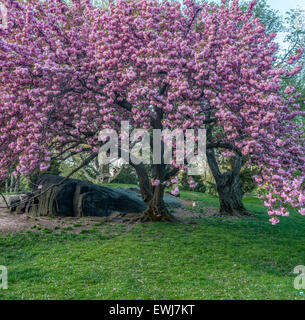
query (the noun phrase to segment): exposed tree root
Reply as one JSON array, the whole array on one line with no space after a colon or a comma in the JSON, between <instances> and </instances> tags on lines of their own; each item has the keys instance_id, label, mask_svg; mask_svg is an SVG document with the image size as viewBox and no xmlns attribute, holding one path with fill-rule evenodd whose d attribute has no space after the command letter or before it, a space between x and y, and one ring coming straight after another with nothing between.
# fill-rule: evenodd
<instances>
[{"instance_id":1,"label":"exposed tree root","mask_svg":"<svg viewBox=\"0 0 305 320\"><path fill-rule=\"evenodd\" d=\"M168 211L165 207L161 208L152 207L154 208L152 208L150 207L136 217L132 218L133 222L139 222L143 223L152 222L169 222L174 223L181 222L181 221L168 212Z\"/></svg>"},{"instance_id":2,"label":"exposed tree root","mask_svg":"<svg viewBox=\"0 0 305 320\"><path fill-rule=\"evenodd\" d=\"M236 217L240 218L247 217L252 217L253 215L253 214L245 209L239 210L223 210L220 208L219 214L215 216L221 216Z\"/></svg>"}]
</instances>

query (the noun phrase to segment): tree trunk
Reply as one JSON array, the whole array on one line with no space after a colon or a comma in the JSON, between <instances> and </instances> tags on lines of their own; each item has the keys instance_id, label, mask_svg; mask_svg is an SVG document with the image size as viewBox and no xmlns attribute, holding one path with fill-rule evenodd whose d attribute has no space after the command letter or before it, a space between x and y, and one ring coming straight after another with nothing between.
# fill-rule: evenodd
<instances>
[{"instance_id":1,"label":"tree trunk","mask_svg":"<svg viewBox=\"0 0 305 320\"><path fill-rule=\"evenodd\" d=\"M9 181L8 177L5 181L5 193L8 193L9 191Z\"/></svg>"},{"instance_id":2,"label":"tree trunk","mask_svg":"<svg viewBox=\"0 0 305 320\"><path fill-rule=\"evenodd\" d=\"M15 181L14 192L19 192L20 186L20 176L18 176Z\"/></svg>"},{"instance_id":3,"label":"tree trunk","mask_svg":"<svg viewBox=\"0 0 305 320\"><path fill-rule=\"evenodd\" d=\"M159 180L160 184L157 186L152 186L149 179L145 166L143 164L135 165L131 163L131 164L135 169L138 176L139 182L142 198L147 204L147 208L139 217L134 220L144 222L155 222L159 221L166 222L174 222L178 221L174 216L170 214L163 201L165 187L162 182L166 176L164 166L162 165L153 165L153 170L152 175L154 180Z\"/></svg>"},{"instance_id":4,"label":"tree trunk","mask_svg":"<svg viewBox=\"0 0 305 320\"><path fill-rule=\"evenodd\" d=\"M232 170L228 171L225 173L221 173L218 166L215 154L214 149L210 149L212 150L207 150L207 159L215 180L220 203L220 208L219 215L236 216L249 216L250 214L246 209L243 204L242 199L244 192L242 188L242 182L240 176L240 172L242 165L242 156L236 155L234 162L232 166Z\"/></svg>"},{"instance_id":5,"label":"tree trunk","mask_svg":"<svg viewBox=\"0 0 305 320\"><path fill-rule=\"evenodd\" d=\"M230 173L223 174L221 178L217 179L216 184L219 197L220 205L220 214L223 215L236 216L240 216L249 215L249 212L245 208L243 204L242 199L244 192L242 188L242 183L239 174L235 176Z\"/></svg>"},{"instance_id":6,"label":"tree trunk","mask_svg":"<svg viewBox=\"0 0 305 320\"><path fill-rule=\"evenodd\" d=\"M14 176L15 175L11 174L10 179L10 193L13 193L14 191L14 185L15 181L14 183L15 179L14 181Z\"/></svg>"},{"instance_id":7,"label":"tree trunk","mask_svg":"<svg viewBox=\"0 0 305 320\"><path fill-rule=\"evenodd\" d=\"M141 222L156 222L160 221L165 222L174 222L178 220L175 217L169 213L168 209L167 209L163 200L164 194L164 186L162 185L158 185L160 186L153 187L151 200L149 200L148 204L148 208L143 212L140 218Z\"/></svg>"}]
</instances>

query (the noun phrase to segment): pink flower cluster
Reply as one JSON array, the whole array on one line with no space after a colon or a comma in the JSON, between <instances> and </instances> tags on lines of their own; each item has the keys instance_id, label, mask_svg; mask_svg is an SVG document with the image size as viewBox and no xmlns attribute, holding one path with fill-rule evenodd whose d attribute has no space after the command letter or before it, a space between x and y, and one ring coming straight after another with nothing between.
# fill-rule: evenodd
<instances>
[{"instance_id":1,"label":"pink flower cluster","mask_svg":"<svg viewBox=\"0 0 305 320\"><path fill-rule=\"evenodd\" d=\"M159 186L160 184L160 180L156 180L152 181L152 186Z\"/></svg>"},{"instance_id":2,"label":"pink flower cluster","mask_svg":"<svg viewBox=\"0 0 305 320\"><path fill-rule=\"evenodd\" d=\"M190 179L189 178L188 183L190 187L190 188L195 189L196 188L198 184L192 179Z\"/></svg>"},{"instance_id":3,"label":"pink flower cluster","mask_svg":"<svg viewBox=\"0 0 305 320\"><path fill-rule=\"evenodd\" d=\"M179 193L179 188L177 187L175 187L171 192L172 195L177 196L178 196L180 192Z\"/></svg>"}]
</instances>

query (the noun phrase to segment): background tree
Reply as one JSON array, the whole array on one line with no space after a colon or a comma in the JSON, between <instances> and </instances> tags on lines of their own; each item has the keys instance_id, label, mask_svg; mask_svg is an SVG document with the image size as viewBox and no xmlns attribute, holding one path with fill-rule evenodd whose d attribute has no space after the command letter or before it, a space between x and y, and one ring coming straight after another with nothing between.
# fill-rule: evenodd
<instances>
[{"instance_id":1,"label":"background tree","mask_svg":"<svg viewBox=\"0 0 305 320\"><path fill-rule=\"evenodd\" d=\"M305 47L305 10L301 8L289 10L286 20L285 30L286 34L285 42L287 46L286 52L283 54L284 58L296 49ZM304 69L305 61L304 55L299 61L299 66L304 68L294 76L283 80L283 88L289 85L294 87L299 94L298 101L304 109L305 93L305 73ZM290 69L293 70L292 66Z\"/></svg>"}]
</instances>

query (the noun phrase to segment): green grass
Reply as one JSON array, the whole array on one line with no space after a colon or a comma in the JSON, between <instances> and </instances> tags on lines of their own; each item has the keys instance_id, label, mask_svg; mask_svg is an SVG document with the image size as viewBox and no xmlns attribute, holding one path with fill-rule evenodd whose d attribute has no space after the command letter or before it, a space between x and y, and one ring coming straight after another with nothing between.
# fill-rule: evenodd
<instances>
[{"instance_id":1,"label":"green grass","mask_svg":"<svg viewBox=\"0 0 305 320\"><path fill-rule=\"evenodd\" d=\"M291 272L296 265L305 265L305 219L295 213L283 220L278 226L272 226L268 221L268 217L260 201L252 196L244 200L246 207L255 213L253 218L242 219L216 218L207 218L197 219L197 225L160 223L134 225L129 231L125 225L106 223L97 224L93 229L74 234L64 232L60 234L44 232L30 231L0 238L0 265L8 266L9 280L9 290L0 290L0 299L304 299L300 292L293 287L294 276ZM201 207L218 205L217 198L196 193L182 192L182 198L196 200Z\"/></svg>"}]
</instances>

